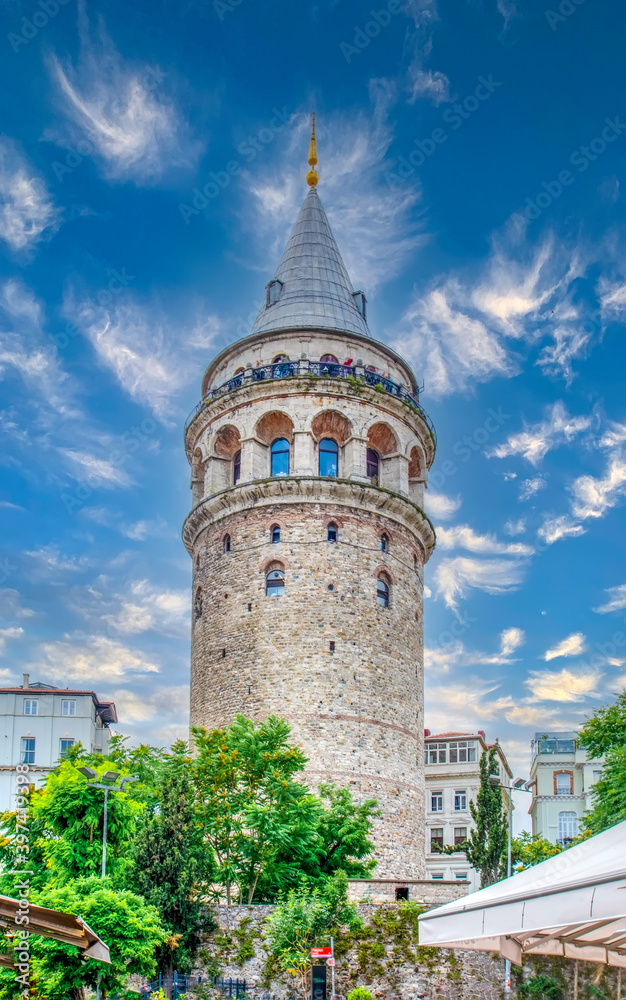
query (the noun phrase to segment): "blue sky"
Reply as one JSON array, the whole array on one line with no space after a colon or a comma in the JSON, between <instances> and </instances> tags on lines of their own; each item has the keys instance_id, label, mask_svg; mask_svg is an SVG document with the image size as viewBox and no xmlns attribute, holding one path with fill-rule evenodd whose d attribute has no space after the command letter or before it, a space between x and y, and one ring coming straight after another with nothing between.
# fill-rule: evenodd
<instances>
[{"instance_id":1,"label":"blue sky","mask_svg":"<svg viewBox=\"0 0 626 1000\"><path fill-rule=\"evenodd\" d=\"M0 161L0 416L1 450L0 681L10 683L29 670L33 680L88 687L117 702L122 732L157 743L185 734L188 695L190 562L179 536L190 503L189 472L182 445L182 423L199 398L201 374L216 351L247 333L303 198L310 111L317 111L321 195L355 286L367 292L371 332L411 361L440 438L427 506L438 531L438 547L426 571L426 721L432 730L479 727L500 738L519 772L525 773L534 730L570 728L625 684L623 505L626 482L623 321L626 308L626 213L622 182L626 153L623 52L626 11L606 0L565 0L549 9L534 0L413 0L371 4L340 0L301 6L291 0L88 5L71 0L4 0Z\"/></svg>"}]
</instances>

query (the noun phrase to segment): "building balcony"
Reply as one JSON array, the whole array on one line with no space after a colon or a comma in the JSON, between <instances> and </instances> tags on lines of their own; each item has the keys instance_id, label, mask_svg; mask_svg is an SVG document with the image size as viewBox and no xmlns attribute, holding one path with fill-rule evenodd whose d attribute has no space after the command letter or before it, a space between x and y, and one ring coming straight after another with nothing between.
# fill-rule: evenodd
<instances>
[{"instance_id":1,"label":"building balcony","mask_svg":"<svg viewBox=\"0 0 626 1000\"><path fill-rule=\"evenodd\" d=\"M286 361L261 366L256 368L248 367L219 386L212 388L193 410L187 419L185 426L185 432L198 414L217 398L233 393L253 383L297 378L346 380L351 391L358 393L361 388L370 387L376 391L396 397L422 418L429 430L436 446L436 432L431 419L419 402L417 398L407 387L367 366L334 364L326 362L301 360L297 361Z\"/></svg>"}]
</instances>

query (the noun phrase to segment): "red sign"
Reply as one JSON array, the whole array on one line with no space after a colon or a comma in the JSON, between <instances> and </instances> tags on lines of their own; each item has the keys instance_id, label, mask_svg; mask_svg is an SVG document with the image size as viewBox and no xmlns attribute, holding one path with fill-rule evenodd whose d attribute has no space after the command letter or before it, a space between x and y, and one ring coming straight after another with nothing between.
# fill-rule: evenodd
<instances>
[{"instance_id":1,"label":"red sign","mask_svg":"<svg viewBox=\"0 0 626 1000\"><path fill-rule=\"evenodd\" d=\"M332 957L328 959L327 964L330 967L334 967L335 965L335 961L334 957Z\"/></svg>"},{"instance_id":2,"label":"red sign","mask_svg":"<svg viewBox=\"0 0 626 1000\"><path fill-rule=\"evenodd\" d=\"M332 957L332 949L329 947L325 948L311 948L311 956L315 958L323 958Z\"/></svg>"}]
</instances>

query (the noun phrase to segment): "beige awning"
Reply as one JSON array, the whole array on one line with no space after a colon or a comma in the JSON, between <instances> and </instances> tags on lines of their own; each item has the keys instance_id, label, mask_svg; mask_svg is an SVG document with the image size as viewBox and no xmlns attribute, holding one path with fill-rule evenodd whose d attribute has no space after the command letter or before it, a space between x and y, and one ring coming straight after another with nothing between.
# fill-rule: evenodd
<instances>
[{"instance_id":1,"label":"beige awning","mask_svg":"<svg viewBox=\"0 0 626 1000\"><path fill-rule=\"evenodd\" d=\"M15 919L19 912L24 912L23 903L21 909L19 900L0 895L0 926L10 931L17 931L27 929L32 933L42 935L67 944L72 944L82 950L85 957L110 964L109 948L91 929L82 918L62 912L32 904L28 906L29 925L17 925ZM0 966L14 968L12 957L0 954Z\"/></svg>"},{"instance_id":2,"label":"beige awning","mask_svg":"<svg viewBox=\"0 0 626 1000\"><path fill-rule=\"evenodd\" d=\"M470 950L496 951L519 966L525 954L554 955L626 968L626 821L611 828L527 870L463 898L430 911L419 918L419 937L421 945Z\"/></svg>"}]
</instances>

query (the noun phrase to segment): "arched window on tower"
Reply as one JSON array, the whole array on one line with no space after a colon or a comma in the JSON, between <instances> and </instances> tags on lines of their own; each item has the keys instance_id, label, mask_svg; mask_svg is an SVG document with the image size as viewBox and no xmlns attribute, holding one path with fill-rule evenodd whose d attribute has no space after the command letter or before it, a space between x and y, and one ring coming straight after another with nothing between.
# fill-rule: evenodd
<instances>
[{"instance_id":1,"label":"arched window on tower","mask_svg":"<svg viewBox=\"0 0 626 1000\"><path fill-rule=\"evenodd\" d=\"M321 356L320 361L321 363L325 363L338 364L338 359L332 354L325 354Z\"/></svg>"},{"instance_id":2,"label":"arched window on tower","mask_svg":"<svg viewBox=\"0 0 626 1000\"><path fill-rule=\"evenodd\" d=\"M378 485L379 481L380 467L380 460L378 452L374 449L368 448L366 454L367 478L369 478L373 485Z\"/></svg>"},{"instance_id":3,"label":"arched window on tower","mask_svg":"<svg viewBox=\"0 0 626 1000\"><path fill-rule=\"evenodd\" d=\"M266 596L276 597L284 595L285 583L284 570L275 569L267 573L266 578Z\"/></svg>"},{"instance_id":4,"label":"arched window on tower","mask_svg":"<svg viewBox=\"0 0 626 1000\"><path fill-rule=\"evenodd\" d=\"M327 530L327 540L330 542L337 542L337 533L338 535L337 525L333 523L329 523Z\"/></svg>"},{"instance_id":5,"label":"arched window on tower","mask_svg":"<svg viewBox=\"0 0 626 1000\"><path fill-rule=\"evenodd\" d=\"M233 464L233 484L236 485L240 479L241 473L241 450L238 450L234 455L232 460Z\"/></svg>"},{"instance_id":6,"label":"arched window on tower","mask_svg":"<svg viewBox=\"0 0 626 1000\"><path fill-rule=\"evenodd\" d=\"M381 536L381 551L385 552L389 551L389 539L387 534L383 533Z\"/></svg>"},{"instance_id":7,"label":"arched window on tower","mask_svg":"<svg viewBox=\"0 0 626 1000\"><path fill-rule=\"evenodd\" d=\"M195 620L199 620L202 616L203 604L203 600L202 589L198 588L196 591L194 603L194 616Z\"/></svg>"},{"instance_id":8,"label":"arched window on tower","mask_svg":"<svg viewBox=\"0 0 626 1000\"><path fill-rule=\"evenodd\" d=\"M336 441L329 438L325 438L320 441L319 448L319 476L338 477L338 445Z\"/></svg>"},{"instance_id":9,"label":"arched window on tower","mask_svg":"<svg viewBox=\"0 0 626 1000\"><path fill-rule=\"evenodd\" d=\"M270 530L271 543L276 543L280 542L280 525L274 525Z\"/></svg>"},{"instance_id":10,"label":"arched window on tower","mask_svg":"<svg viewBox=\"0 0 626 1000\"><path fill-rule=\"evenodd\" d=\"M271 448L271 476L288 476L289 470L290 446L288 440L284 438L279 438L272 443Z\"/></svg>"},{"instance_id":11,"label":"arched window on tower","mask_svg":"<svg viewBox=\"0 0 626 1000\"><path fill-rule=\"evenodd\" d=\"M223 541L223 550L225 554L230 553L231 549L231 537L229 534L225 534Z\"/></svg>"},{"instance_id":12,"label":"arched window on tower","mask_svg":"<svg viewBox=\"0 0 626 1000\"><path fill-rule=\"evenodd\" d=\"M388 608L390 603L390 587L387 579L383 574L377 579L376 597L377 603L384 608Z\"/></svg>"}]
</instances>

